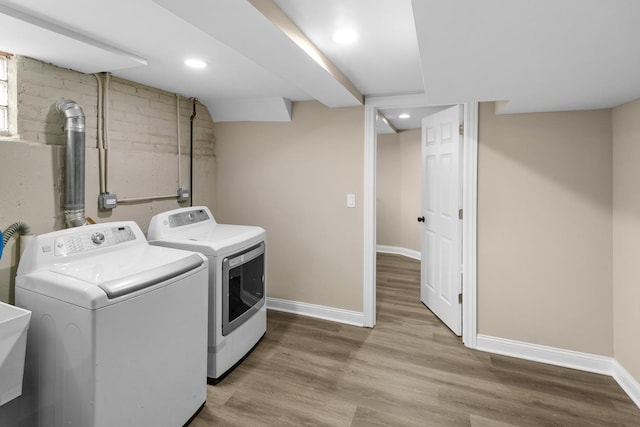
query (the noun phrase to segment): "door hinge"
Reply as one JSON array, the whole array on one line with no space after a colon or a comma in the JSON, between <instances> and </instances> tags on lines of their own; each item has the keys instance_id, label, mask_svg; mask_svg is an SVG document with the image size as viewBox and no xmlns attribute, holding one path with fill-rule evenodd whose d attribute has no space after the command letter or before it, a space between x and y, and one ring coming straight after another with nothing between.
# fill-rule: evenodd
<instances>
[{"instance_id":1,"label":"door hinge","mask_svg":"<svg viewBox=\"0 0 640 427\"><path fill-rule=\"evenodd\" d=\"M462 293L459 293L458 296L458 303L461 304L462 304Z\"/></svg>"},{"instance_id":2,"label":"door hinge","mask_svg":"<svg viewBox=\"0 0 640 427\"><path fill-rule=\"evenodd\" d=\"M462 220L463 218L463 209L459 209L458 214L459 219Z\"/></svg>"},{"instance_id":3,"label":"door hinge","mask_svg":"<svg viewBox=\"0 0 640 427\"><path fill-rule=\"evenodd\" d=\"M460 123L462 124L459 124L459 135L464 135L464 123Z\"/></svg>"}]
</instances>

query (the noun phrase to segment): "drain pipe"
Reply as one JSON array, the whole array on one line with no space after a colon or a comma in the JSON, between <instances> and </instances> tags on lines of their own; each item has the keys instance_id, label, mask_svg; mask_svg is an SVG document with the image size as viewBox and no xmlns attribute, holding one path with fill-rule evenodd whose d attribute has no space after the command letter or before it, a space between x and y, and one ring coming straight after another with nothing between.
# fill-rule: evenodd
<instances>
[{"instance_id":1,"label":"drain pipe","mask_svg":"<svg viewBox=\"0 0 640 427\"><path fill-rule=\"evenodd\" d=\"M2 236L2 246L6 246L7 243L12 236L16 233L19 235L30 235L30 227L26 223L22 222L16 222L9 226L4 232L4 234L0 231L0 236Z\"/></svg>"},{"instance_id":2,"label":"drain pipe","mask_svg":"<svg viewBox=\"0 0 640 427\"><path fill-rule=\"evenodd\" d=\"M67 132L66 155L65 169L66 171L65 190L65 220L68 228L85 225L87 224L85 216L84 196L85 178L85 116L82 109L76 102L66 99L61 99L56 102L56 108L65 115L66 119L65 129Z\"/></svg>"},{"instance_id":3,"label":"drain pipe","mask_svg":"<svg viewBox=\"0 0 640 427\"><path fill-rule=\"evenodd\" d=\"M33 236L30 231L30 227L26 223L22 222L16 222L9 226L4 232L0 231L0 258L2 258L3 249L14 234L20 235L19 244L19 250L18 261L24 250L28 241L33 238Z\"/></svg>"}]
</instances>

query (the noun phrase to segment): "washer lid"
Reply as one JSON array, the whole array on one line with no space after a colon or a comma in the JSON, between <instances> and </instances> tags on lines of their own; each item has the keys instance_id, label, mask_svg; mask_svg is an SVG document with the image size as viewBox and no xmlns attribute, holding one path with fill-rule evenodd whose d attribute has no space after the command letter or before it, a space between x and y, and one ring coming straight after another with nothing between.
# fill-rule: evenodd
<instances>
[{"instance_id":1,"label":"washer lid","mask_svg":"<svg viewBox=\"0 0 640 427\"><path fill-rule=\"evenodd\" d=\"M52 266L49 271L96 286L103 290L110 300L168 280L201 266L204 262L202 257L193 253L182 252L176 257L177 252L158 247L148 246L144 250L138 249L109 254L108 256L96 257L59 264Z\"/></svg>"}]
</instances>

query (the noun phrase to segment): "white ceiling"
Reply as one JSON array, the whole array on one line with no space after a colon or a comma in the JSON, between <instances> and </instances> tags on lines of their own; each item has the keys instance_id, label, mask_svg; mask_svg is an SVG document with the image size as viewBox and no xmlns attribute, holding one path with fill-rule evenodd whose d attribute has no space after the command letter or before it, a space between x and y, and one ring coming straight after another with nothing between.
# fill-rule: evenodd
<instances>
[{"instance_id":1,"label":"white ceiling","mask_svg":"<svg viewBox=\"0 0 640 427\"><path fill-rule=\"evenodd\" d=\"M636 0L485 0L429 1L415 0L413 4L416 21L422 24L417 26L417 30L427 95L433 103L458 103L468 99L509 101L502 112L522 112L606 108L616 106L640 97L640 2Z\"/></svg>"},{"instance_id":2,"label":"white ceiling","mask_svg":"<svg viewBox=\"0 0 640 427\"><path fill-rule=\"evenodd\" d=\"M633 0L358 0L61 0L0 0L0 49L89 73L110 71L113 75L202 100L216 121L249 120L290 121L291 101L315 99L330 107L361 105L362 97L413 93L424 94L427 105L442 105L470 101L504 100L503 113L601 108L609 108L640 97L640 1ZM346 25L353 26L361 35L354 45L337 45L330 40L333 30ZM187 69L182 62L189 57L200 57L209 64L205 70Z\"/></svg>"},{"instance_id":3,"label":"white ceiling","mask_svg":"<svg viewBox=\"0 0 640 427\"><path fill-rule=\"evenodd\" d=\"M421 128L423 118L430 115L452 106L453 105L440 105L436 106L429 106L402 108L382 108L378 110L378 116L376 119L376 133L381 134L390 134L405 130ZM401 117L401 115L407 115L410 117Z\"/></svg>"}]
</instances>

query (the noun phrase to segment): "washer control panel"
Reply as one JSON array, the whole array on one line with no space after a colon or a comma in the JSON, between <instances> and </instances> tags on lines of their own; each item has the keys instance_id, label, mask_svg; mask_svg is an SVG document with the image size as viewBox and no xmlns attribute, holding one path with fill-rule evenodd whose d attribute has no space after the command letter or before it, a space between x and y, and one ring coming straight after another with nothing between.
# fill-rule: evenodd
<instances>
[{"instance_id":1,"label":"washer control panel","mask_svg":"<svg viewBox=\"0 0 640 427\"><path fill-rule=\"evenodd\" d=\"M63 256L77 253L102 247L108 247L137 239L135 234L129 226L120 226L118 227L113 227L90 231L83 231L80 227L77 233L58 237L54 241L54 246L53 250L55 256ZM46 245L42 247L43 252L47 252L49 248Z\"/></svg>"},{"instance_id":2,"label":"washer control panel","mask_svg":"<svg viewBox=\"0 0 640 427\"><path fill-rule=\"evenodd\" d=\"M194 209L192 210L186 211L173 214L168 217L169 225L170 228L178 227L193 224L200 222L209 220L210 218L206 210L202 209Z\"/></svg>"}]
</instances>

